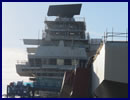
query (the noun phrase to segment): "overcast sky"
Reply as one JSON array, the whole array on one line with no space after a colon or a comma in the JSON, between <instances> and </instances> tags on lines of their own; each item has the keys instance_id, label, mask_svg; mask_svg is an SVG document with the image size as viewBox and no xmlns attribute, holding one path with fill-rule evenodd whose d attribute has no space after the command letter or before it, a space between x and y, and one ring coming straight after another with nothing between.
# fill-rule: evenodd
<instances>
[{"instance_id":1,"label":"overcast sky","mask_svg":"<svg viewBox=\"0 0 130 100\"><path fill-rule=\"evenodd\" d=\"M16 61L22 59L20 60L27 58L25 48L27 47L23 45L22 39L26 38L38 38L38 32L40 32L40 36L42 36L41 32L44 30L44 19L47 13L48 5L65 4L68 2L62 3L55 2L53 3L46 3L42 2L32 3L23 3L7 2L9 3L3 2L2 5L2 84L3 84L2 88L2 92L5 91L6 84L10 82L10 81L25 80L25 78L20 78L16 73L15 67ZM89 32L91 37L95 38L99 38L103 35L106 30L111 31L113 26L114 30L114 31L121 32L126 32L126 28L128 28L128 3L123 2L113 3L115 2L109 3L85 2L86 3L82 3L82 7L80 16L86 18L87 29L86 32ZM70 4L74 4L74 2L72 3L68 3ZM77 16L75 17L80 17L78 16Z\"/></svg>"}]
</instances>

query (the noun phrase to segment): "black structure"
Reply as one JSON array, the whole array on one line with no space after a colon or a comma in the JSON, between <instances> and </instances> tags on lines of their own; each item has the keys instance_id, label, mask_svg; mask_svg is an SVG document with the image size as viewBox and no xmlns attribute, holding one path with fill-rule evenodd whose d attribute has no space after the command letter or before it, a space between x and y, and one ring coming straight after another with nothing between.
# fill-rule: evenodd
<instances>
[{"instance_id":1,"label":"black structure","mask_svg":"<svg viewBox=\"0 0 130 100\"><path fill-rule=\"evenodd\" d=\"M83 5L79 4L72 4L70 5L53 5L49 6L49 9L47 15L50 16L55 16L64 17L71 18L75 15L79 15L80 14L81 6Z\"/></svg>"},{"instance_id":2,"label":"black structure","mask_svg":"<svg viewBox=\"0 0 130 100\"><path fill-rule=\"evenodd\" d=\"M98 98L128 98L128 84L124 83L117 82L106 80L104 80L99 86L96 90L95 93L95 97Z\"/></svg>"}]
</instances>

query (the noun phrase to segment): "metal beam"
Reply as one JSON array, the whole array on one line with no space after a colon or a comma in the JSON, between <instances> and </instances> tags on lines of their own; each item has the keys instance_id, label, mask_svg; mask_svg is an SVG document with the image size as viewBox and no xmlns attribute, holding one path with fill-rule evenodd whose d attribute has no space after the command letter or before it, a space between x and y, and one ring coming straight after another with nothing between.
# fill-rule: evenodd
<instances>
[{"instance_id":1,"label":"metal beam","mask_svg":"<svg viewBox=\"0 0 130 100\"><path fill-rule=\"evenodd\" d=\"M27 45L37 45L41 44L42 40L40 39L23 39L24 44Z\"/></svg>"}]
</instances>

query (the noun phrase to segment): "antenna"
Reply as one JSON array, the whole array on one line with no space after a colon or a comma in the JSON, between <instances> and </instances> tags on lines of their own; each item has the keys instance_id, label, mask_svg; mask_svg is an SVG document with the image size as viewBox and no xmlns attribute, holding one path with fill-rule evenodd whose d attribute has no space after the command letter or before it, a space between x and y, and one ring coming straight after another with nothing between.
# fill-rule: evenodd
<instances>
[{"instance_id":1,"label":"antenna","mask_svg":"<svg viewBox=\"0 0 130 100\"><path fill-rule=\"evenodd\" d=\"M104 39L104 43L105 41L105 31L104 34L104 38L103 36Z\"/></svg>"},{"instance_id":2,"label":"antenna","mask_svg":"<svg viewBox=\"0 0 130 100\"><path fill-rule=\"evenodd\" d=\"M127 40L128 36L128 28L126 28L126 41L129 41Z\"/></svg>"},{"instance_id":3,"label":"antenna","mask_svg":"<svg viewBox=\"0 0 130 100\"><path fill-rule=\"evenodd\" d=\"M113 40L113 30L114 30L112 26L112 42Z\"/></svg>"},{"instance_id":4,"label":"antenna","mask_svg":"<svg viewBox=\"0 0 130 100\"><path fill-rule=\"evenodd\" d=\"M48 12L47 15L50 16L55 16L64 17L71 18L75 15L79 15L80 13L81 8L82 4L71 4L67 5L53 5L49 6Z\"/></svg>"},{"instance_id":5,"label":"antenna","mask_svg":"<svg viewBox=\"0 0 130 100\"><path fill-rule=\"evenodd\" d=\"M107 33L108 29L106 28L105 40L106 42L107 40Z\"/></svg>"},{"instance_id":6,"label":"antenna","mask_svg":"<svg viewBox=\"0 0 130 100\"><path fill-rule=\"evenodd\" d=\"M38 32L38 46L40 43L39 42L39 38L40 30Z\"/></svg>"}]
</instances>

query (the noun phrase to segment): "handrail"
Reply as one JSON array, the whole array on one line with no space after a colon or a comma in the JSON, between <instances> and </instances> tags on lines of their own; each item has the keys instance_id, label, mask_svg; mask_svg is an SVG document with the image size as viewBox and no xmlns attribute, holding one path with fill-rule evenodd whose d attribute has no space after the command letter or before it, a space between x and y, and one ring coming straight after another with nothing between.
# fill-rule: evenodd
<instances>
[{"instance_id":1,"label":"handrail","mask_svg":"<svg viewBox=\"0 0 130 100\"><path fill-rule=\"evenodd\" d=\"M123 41L125 38L125 41L128 41L128 33L126 32L127 33L114 32L106 32L103 37L104 37L104 42L108 41L108 39L111 39L111 41L116 41L115 38L123 38Z\"/></svg>"}]
</instances>

